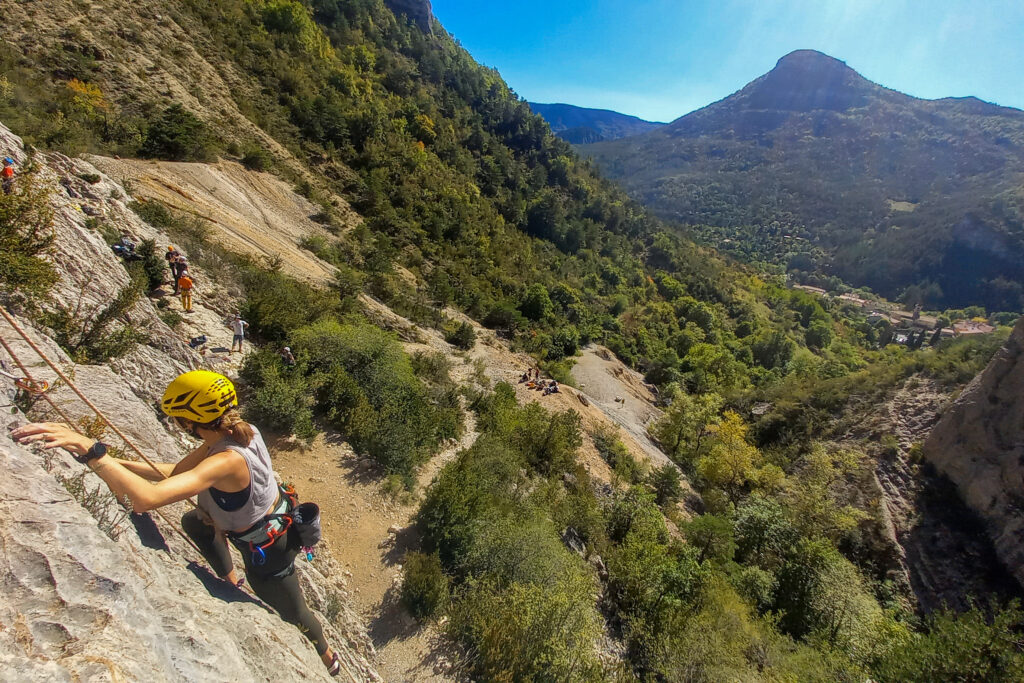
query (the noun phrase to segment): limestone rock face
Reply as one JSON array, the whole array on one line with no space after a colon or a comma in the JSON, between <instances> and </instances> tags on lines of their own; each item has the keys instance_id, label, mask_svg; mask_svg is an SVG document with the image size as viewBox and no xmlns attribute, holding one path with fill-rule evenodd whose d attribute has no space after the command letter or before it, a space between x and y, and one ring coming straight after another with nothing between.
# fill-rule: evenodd
<instances>
[{"instance_id":1,"label":"limestone rock face","mask_svg":"<svg viewBox=\"0 0 1024 683\"><path fill-rule=\"evenodd\" d=\"M956 484L962 497L987 522L999 556L1013 575L1024 585L1024 443L1024 319L1020 319L1007 342L982 373L969 384L931 432L924 445L924 456Z\"/></svg>"}]
</instances>

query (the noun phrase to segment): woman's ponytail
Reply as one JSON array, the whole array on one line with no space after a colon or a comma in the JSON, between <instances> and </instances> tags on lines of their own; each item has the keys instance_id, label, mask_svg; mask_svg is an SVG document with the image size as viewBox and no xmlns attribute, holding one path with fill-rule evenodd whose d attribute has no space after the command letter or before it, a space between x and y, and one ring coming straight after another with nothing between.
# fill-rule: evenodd
<instances>
[{"instance_id":1,"label":"woman's ponytail","mask_svg":"<svg viewBox=\"0 0 1024 683\"><path fill-rule=\"evenodd\" d=\"M243 420L237 408L231 408L220 417L221 422L220 427L228 432L232 439L242 446L247 447L254 437L254 433L253 429L247 422Z\"/></svg>"}]
</instances>

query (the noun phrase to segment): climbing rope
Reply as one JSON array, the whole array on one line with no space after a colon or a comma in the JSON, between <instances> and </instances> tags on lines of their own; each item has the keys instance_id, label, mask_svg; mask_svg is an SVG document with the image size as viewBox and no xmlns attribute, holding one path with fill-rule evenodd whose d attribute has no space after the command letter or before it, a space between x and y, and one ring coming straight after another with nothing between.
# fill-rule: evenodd
<instances>
[{"instance_id":1,"label":"climbing rope","mask_svg":"<svg viewBox=\"0 0 1024 683\"><path fill-rule=\"evenodd\" d=\"M168 477L149 459L97 408L81 393L73 383L46 355L28 336L27 334L4 308L0 306L0 314L25 341L60 378L121 438L124 443L130 447L156 472L163 478ZM4 338L0 335L0 344L25 376L25 380L33 386L48 386L46 382L41 382L34 379L28 369ZM154 512L203 557L198 545L164 514L158 507ZM69 426L75 424L64 410L57 405L44 390L40 392L32 392L42 397ZM189 505L196 506L191 500L185 500ZM5 376L11 377L10 373L3 372Z\"/></svg>"}]
</instances>

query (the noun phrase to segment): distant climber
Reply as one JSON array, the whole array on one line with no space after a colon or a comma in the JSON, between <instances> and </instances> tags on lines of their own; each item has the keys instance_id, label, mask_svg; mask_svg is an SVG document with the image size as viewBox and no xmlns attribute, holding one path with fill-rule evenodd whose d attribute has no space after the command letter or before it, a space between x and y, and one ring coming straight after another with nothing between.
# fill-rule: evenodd
<instances>
[{"instance_id":1,"label":"distant climber","mask_svg":"<svg viewBox=\"0 0 1024 683\"><path fill-rule=\"evenodd\" d=\"M2 170L0 170L0 184L2 184L2 189L5 195L9 195L13 193L14 179L14 159L8 156L9 157L4 157Z\"/></svg>"},{"instance_id":2,"label":"distant climber","mask_svg":"<svg viewBox=\"0 0 1024 683\"><path fill-rule=\"evenodd\" d=\"M554 393L559 393L558 382L552 379L549 384L544 388L544 395L548 395Z\"/></svg>"},{"instance_id":3,"label":"distant climber","mask_svg":"<svg viewBox=\"0 0 1024 683\"><path fill-rule=\"evenodd\" d=\"M528 370L528 371L523 373L519 380L519 384L527 383L530 379L530 371Z\"/></svg>"},{"instance_id":4,"label":"distant climber","mask_svg":"<svg viewBox=\"0 0 1024 683\"><path fill-rule=\"evenodd\" d=\"M249 325L246 321L242 320L239 314L235 314L232 319L230 325L233 332L233 337L231 349L229 353L234 353L236 343L238 346L238 352L241 353L246 329Z\"/></svg>"},{"instance_id":5,"label":"distant climber","mask_svg":"<svg viewBox=\"0 0 1024 683\"><path fill-rule=\"evenodd\" d=\"M13 430L12 437L22 443L42 442L45 449L62 447L95 472L119 499L128 498L137 514L198 495L199 509L187 512L182 519L182 528L194 540L215 573L222 579L238 587L245 581L237 576L225 537L242 553L246 578L258 597L278 612L284 620L297 626L312 643L333 677L341 671L341 661L325 641L321 624L306 605L293 562L301 546L300 531L289 515L298 503L293 491L277 485L268 449L259 431L240 417L235 389L229 379L211 371L197 370L180 375L166 388L161 407L177 426L203 443L176 464L159 464L160 475L146 463L107 456L108 447L59 423L32 423Z\"/></svg>"},{"instance_id":6,"label":"distant climber","mask_svg":"<svg viewBox=\"0 0 1024 683\"><path fill-rule=\"evenodd\" d=\"M289 347L284 346L279 353L283 363L290 368L296 366L296 360L294 355Z\"/></svg>"},{"instance_id":7,"label":"distant climber","mask_svg":"<svg viewBox=\"0 0 1024 683\"><path fill-rule=\"evenodd\" d=\"M192 297L194 284L187 270L183 270L177 281L177 284L180 294L183 311L188 312L192 312Z\"/></svg>"}]
</instances>

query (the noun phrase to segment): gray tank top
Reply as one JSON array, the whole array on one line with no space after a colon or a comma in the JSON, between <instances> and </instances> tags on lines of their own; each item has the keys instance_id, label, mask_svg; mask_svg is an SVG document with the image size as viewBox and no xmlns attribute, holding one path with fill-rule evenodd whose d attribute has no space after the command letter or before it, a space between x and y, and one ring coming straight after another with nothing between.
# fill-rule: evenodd
<instances>
[{"instance_id":1,"label":"gray tank top","mask_svg":"<svg viewBox=\"0 0 1024 683\"><path fill-rule=\"evenodd\" d=\"M250 494L247 501L237 510L225 511L215 501L207 489L198 494L198 504L213 520L218 528L230 531L247 529L261 519L275 502L278 494L278 486L274 476L269 452L259 431L253 426L254 436L248 447L242 446L228 436L210 448L210 454L231 450L240 454L246 461L250 476Z\"/></svg>"}]
</instances>

